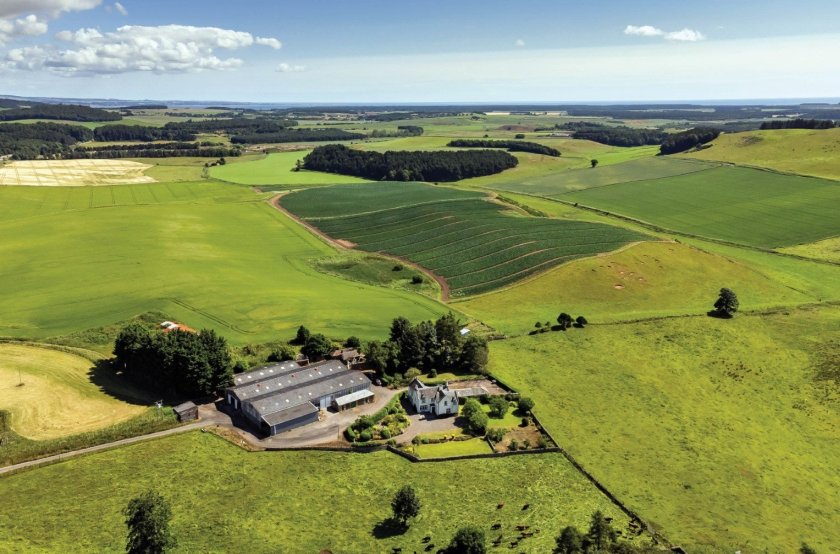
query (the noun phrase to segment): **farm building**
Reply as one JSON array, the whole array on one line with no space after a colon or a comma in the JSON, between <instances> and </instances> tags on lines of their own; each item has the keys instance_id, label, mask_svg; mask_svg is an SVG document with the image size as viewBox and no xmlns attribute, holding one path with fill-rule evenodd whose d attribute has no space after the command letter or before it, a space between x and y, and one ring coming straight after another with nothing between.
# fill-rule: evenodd
<instances>
[{"instance_id":1,"label":"farm building","mask_svg":"<svg viewBox=\"0 0 840 554\"><path fill-rule=\"evenodd\" d=\"M333 406L342 409L373 400L372 383L363 373L352 371L339 360L328 360L301 367L297 362L289 361L235 376L235 385L225 391L226 402L267 435L273 435L319 420L319 412Z\"/></svg>"},{"instance_id":2,"label":"farm building","mask_svg":"<svg viewBox=\"0 0 840 554\"><path fill-rule=\"evenodd\" d=\"M364 364L366 360L364 355L354 348L345 348L341 349L338 349L332 352L330 356L331 359L339 360L346 364L350 368Z\"/></svg>"},{"instance_id":3,"label":"farm building","mask_svg":"<svg viewBox=\"0 0 840 554\"><path fill-rule=\"evenodd\" d=\"M173 410L177 416L179 421L183 422L187 421L198 420L198 407L192 401L188 401L173 407Z\"/></svg>"},{"instance_id":4,"label":"farm building","mask_svg":"<svg viewBox=\"0 0 840 554\"><path fill-rule=\"evenodd\" d=\"M456 392L452 390L445 384L434 386L427 386L416 378L408 385L408 399L419 413L430 413L436 415L457 415L459 402Z\"/></svg>"}]
</instances>

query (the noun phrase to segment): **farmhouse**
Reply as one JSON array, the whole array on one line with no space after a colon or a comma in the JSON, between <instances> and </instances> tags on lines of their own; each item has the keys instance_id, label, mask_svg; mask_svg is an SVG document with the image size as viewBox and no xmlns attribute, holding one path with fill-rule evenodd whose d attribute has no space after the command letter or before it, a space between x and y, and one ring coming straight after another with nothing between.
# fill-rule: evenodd
<instances>
[{"instance_id":1,"label":"farmhouse","mask_svg":"<svg viewBox=\"0 0 840 554\"><path fill-rule=\"evenodd\" d=\"M234 376L234 385L225 390L225 401L268 436L320 420L320 411L333 406L340 410L371 401L374 396L369 378L362 373L351 370L339 360L329 360L303 366L294 361L288 361Z\"/></svg>"},{"instance_id":2,"label":"farmhouse","mask_svg":"<svg viewBox=\"0 0 840 554\"><path fill-rule=\"evenodd\" d=\"M458 411L458 398L455 390L450 390L447 384L438 385L433 387L426 385L416 378L408 385L408 398L418 413L429 413L437 415L457 415Z\"/></svg>"}]
</instances>

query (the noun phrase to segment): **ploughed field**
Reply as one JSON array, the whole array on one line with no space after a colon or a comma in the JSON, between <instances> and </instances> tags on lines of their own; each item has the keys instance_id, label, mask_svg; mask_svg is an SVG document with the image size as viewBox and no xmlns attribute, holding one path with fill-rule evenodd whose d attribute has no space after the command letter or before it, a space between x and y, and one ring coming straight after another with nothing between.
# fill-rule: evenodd
<instances>
[{"instance_id":1,"label":"ploughed field","mask_svg":"<svg viewBox=\"0 0 840 554\"><path fill-rule=\"evenodd\" d=\"M333 187L302 191L282 198L282 205L335 239L351 242L362 249L406 258L442 276L448 282L452 296L465 296L494 290L569 260L613 250L634 241L644 240L645 236L636 232L592 222L524 217L480 194L417 183L376 183L351 187Z\"/></svg>"}]
</instances>

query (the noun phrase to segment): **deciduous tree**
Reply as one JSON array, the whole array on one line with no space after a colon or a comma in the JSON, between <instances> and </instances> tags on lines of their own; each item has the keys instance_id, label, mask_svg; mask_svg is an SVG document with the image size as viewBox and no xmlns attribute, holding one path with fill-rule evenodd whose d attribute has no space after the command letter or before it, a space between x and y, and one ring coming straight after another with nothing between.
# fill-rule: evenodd
<instances>
[{"instance_id":1,"label":"deciduous tree","mask_svg":"<svg viewBox=\"0 0 840 554\"><path fill-rule=\"evenodd\" d=\"M418 517L421 507L421 503L414 488L409 485L405 485L397 492L391 504L394 518L401 522L406 527L410 519Z\"/></svg>"},{"instance_id":2,"label":"deciduous tree","mask_svg":"<svg viewBox=\"0 0 840 554\"><path fill-rule=\"evenodd\" d=\"M172 516L171 509L166 499L152 489L131 500L124 511L125 520L128 530L126 549L127 554L163 554L176 546L176 542L170 532L169 525Z\"/></svg>"}]
</instances>

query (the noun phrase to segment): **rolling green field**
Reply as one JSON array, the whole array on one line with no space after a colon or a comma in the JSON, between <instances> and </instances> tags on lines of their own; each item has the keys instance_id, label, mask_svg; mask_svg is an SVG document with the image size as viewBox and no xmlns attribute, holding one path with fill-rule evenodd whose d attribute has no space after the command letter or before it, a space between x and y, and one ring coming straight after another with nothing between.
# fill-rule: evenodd
<instances>
[{"instance_id":1,"label":"rolling green field","mask_svg":"<svg viewBox=\"0 0 840 554\"><path fill-rule=\"evenodd\" d=\"M98 377L99 384L93 383L90 376L93 371L94 361L68 352L17 344L0 344L0 409L10 413L12 430L19 435L28 439L39 440L51 439L99 429L138 416L146 410L149 401L134 404L120 400L103 392L101 380L109 376ZM110 378L106 386L139 398L145 396L123 384L116 388L116 378Z\"/></svg>"},{"instance_id":2,"label":"rolling green field","mask_svg":"<svg viewBox=\"0 0 840 554\"><path fill-rule=\"evenodd\" d=\"M710 169L715 165L674 158L645 157L611 165L599 165L594 168L589 167L566 170L560 173L545 174L509 182L491 183L485 186L492 189L529 194L554 198L570 192L626 182L657 179L698 172Z\"/></svg>"},{"instance_id":3,"label":"rolling green field","mask_svg":"<svg viewBox=\"0 0 840 554\"><path fill-rule=\"evenodd\" d=\"M782 247L829 238L840 232L840 221L837 217L837 207L840 202L840 183L813 178L786 175L746 168L720 167L708 170L675 177L606 186L568 194L563 199L626 215L684 233L768 248Z\"/></svg>"},{"instance_id":4,"label":"rolling green field","mask_svg":"<svg viewBox=\"0 0 840 554\"><path fill-rule=\"evenodd\" d=\"M303 159L311 150L271 153L261 159L227 164L223 166L216 166L210 169L210 177L234 183L250 185L317 185L330 184L363 183L368 181L356 177L303 170L299 171L293 171L297 161Z\"/></svg>"},{"instance_id":5,"label":"rolling green field","mask_svg":"<svg viewBox=\"0 0 840 554\"><path fill-rule=\"evenodd\" d=\"M160 311L195 328L212 327L236 344L288 338L300 323L338 339L353 335L374 338L384 333L391 318L402 315L415 320L434 318L446 308L429 298L401 290L380 288L319 273L308 260L333 255L336 251L246 188L209 183L173 183L132 186L45 189L34 187L3 187L0 192L0 255L4 262L0 278L0 335L42 338L105 325L147 312Z\"/></svg>"},{"instance_id":6,"label":"rolling green field","mask_svg":"<svg viewBox=\"0 0 840 554\"><path fill-rule=\"evenodd\" d=\"M746 165L760 166L782 171L833 179L840 179L840 128L823 130L789 129L757 131L723 134L711 143L712 147L680 156L701 160L715 160Z\"/></svg>"},{"instance_id":7,"label":"rolling green field","mask_svg":"<svg viewBox=\"0 0 840 554\"><path fill-rule=\"evenodd\" d=\"M493 452L488 443L482 438L474 438L469 440L457 441L450 441L441 443L427 444L420 444L413 447L416 455L421 458L438 458L475 455L484 454L489 454Z\"/></svg>"},{"instance_id":8,"label":"rolling green field","mask_svg":"<svg viewBox=\"0 0 840 554\"><path fill-rule=\"evenodd\" d=\"M505 333L523 333L533 328L535 322L553 321L562 310L575 316L583 314L590 322L611 322L683 314L702 314L711 309L719 288L725 286L736 290L743 304L751 309L764 309L776 306L818 301L818 296L787 287L748 264L677 243L643 242L618 251L592 258L576 260L506 289L459 301L454 304L459 310L488 324ZM840 266L835 273L840 279Z\"/></svg>"},{"instance_id":9,"label":"rolling green field","mask_svg":"<svg viewBox=\"0 0 840 554\"><path fill-rule=\"evenodd\" d=\"M840 454L840 397L837 331L840 326L840 310L835 306L760 316L738 315L730 321L699 316L635 324L596 326L491 343L491 372L536 400L536 414L562 446L611 490L689 552L707 546L722 552L794 552L803 540L820 552L831 552L838 542L834 522L840 508L840 489L835 485Z\"/></svg>"},{"instance_id":10,"label":"rolling green field","mask_svg":"<svg viewBox=\"0 0 840 554\"><path fill-rule=\"evenodd\" d=\"M808 243L782 249L780 251L810 258L827 260L840 263L840 236L812 243Z\"/></svg>"},{"instance_id":11,"label":"rolling green field","mask_svg":"<svg viewBox=\"0 0 840 554\"><path fill-rule=\"evenodd\" d=\"M389 552L395 546L406 552L426 548L421 539L428 534L438 549L445 546L458 527L472 523L486 530L488 541L500 535L513 539L517 534L514 525L528 525L541 531L520 544L520 548L543 553L552 547L556 536L565 525L586 526L592 512L599 509L614 520L615 527L626 531L627 519L559 454L524 455L499 459L413 464L389 452L362 454L327 452L245 452L210 434L192 433L117 449L0 479L0 493L6 498L26 498L28 502L7 502L0 532L0 543L16 552L124 552L125 528L121 512L130 498L153 486L172 503L172 530L180 545L174 552L227 552L233 544L242 552L316 552L328 548L335 552ZM421 513L405 534L394 534L380 524L389 516L392 494L407 482L416 488L422 503ZM503 525L499 532L489 530L496 521Z\"/></svg>"},{"instance_id":12,"label":"rolling green field","mask_svg":"<svg viewBox=\"0 0 840 554\"><path fill-rule=\"evenodd\" d=\"M364 250L387 253L409 259L445 278L454 296L463 296L492 290L568 260L611 250L645 237L635 232L595 223L524 217L505 211L503 207L471 193L419 184L385 184L322 188L295 193L282 198L283 206L303 216L317 213L321 218L309 217L308 222L335 238L351 242Z\"/></svg>"}]
</instances>

